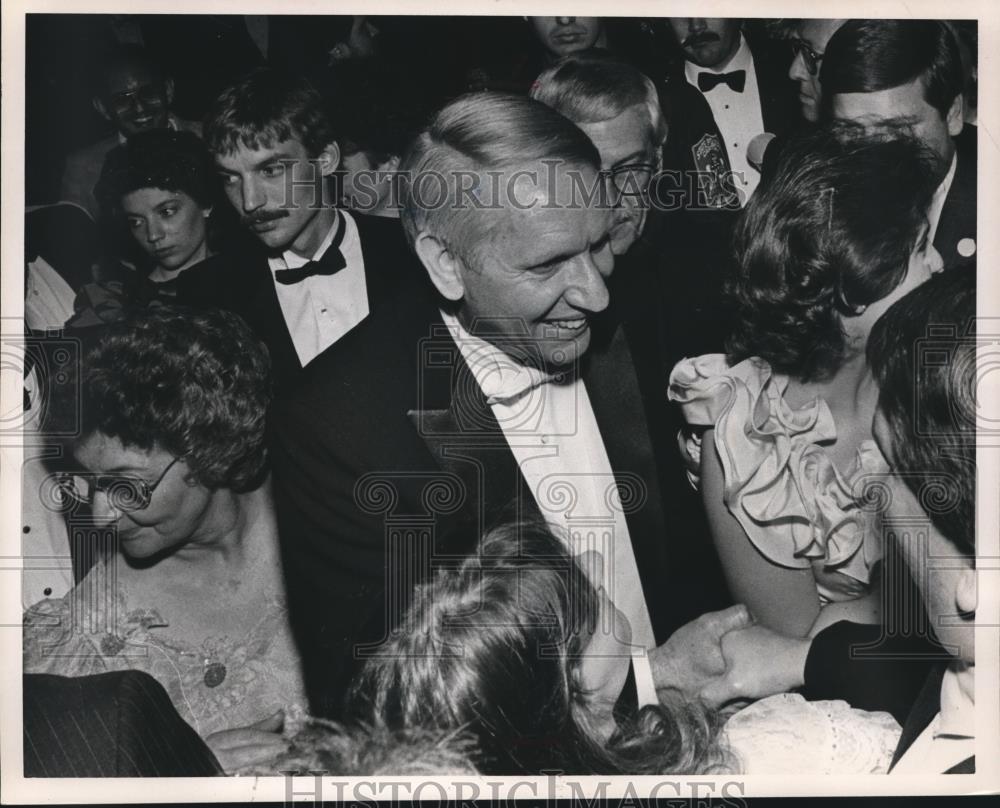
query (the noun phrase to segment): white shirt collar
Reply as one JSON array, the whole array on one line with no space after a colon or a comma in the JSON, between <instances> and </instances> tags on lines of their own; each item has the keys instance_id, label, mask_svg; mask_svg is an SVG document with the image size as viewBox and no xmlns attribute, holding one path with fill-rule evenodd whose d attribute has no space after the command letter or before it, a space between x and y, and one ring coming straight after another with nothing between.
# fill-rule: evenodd
<instances>
[{"instance_id":1,"label":"white shirt collar","mask_svg":"<svg viewBox=\"0 0 1000 808\"><path fill-rule=\"evenodd\" d=\"M688 82L694 86L698 87L698 73L711 73L715 74L728 73L738 70L749 71L753 69L752 54L744 37L741 32L740 37L740 44L735 53L723 69L715 68L701 67L690 61L685 61L685 75Z\"/></svg>"},{"instance_id":2,"label":"white shirt collar","mask_svg":"<svg viewBox=\"0 0 1000 808\"><path fill-rule=\"evenodd\" d=\"M536 387L553 379L552 375L538 369L521 364L501 349L489 342L469 333L462 325L456 316L442 310L440 315L456 342L465 361L490 405L507 402Z\"/></svg>"},{"instance_id":3,"label":"white shirt collar","mask_svg":"<svg viewBox=\"0 0 1000 808\"><path fill-rule=\"evenodd\" d=\"M933 243L945 202L957 170L957 151L953 156L948 171L935 191L933 195L928 213L929 228L928 235L928 242Z\"/></svg>"},{"instance_id":4,"label":"white shirt collar","mask_svg":"<svg viewBox=\"0 0 1000 808\"><path fill-rule=\"evenodd\" d=\"M962 677L974 678L974 668L958 662L949 665L942 680L940 704L941 703L940 720L934 734L935 738L943 736L971 738L975 738L975 703L962 686Z\"/></svg>"},{"instance_id":5,"label":"white shirt collar","mask_svg":"<svg viewBox=\"0 0 1000 808\"><path fill-rule=\"evenodd\" d=\"M319 246L310 258L306 258L296 253L290 248L285 250L278 256L269 258L268 262L272 272L280 269L301 267L310 261L318 261L330 246L338 232L338 227L342 216L345 233L340 246L341 252L346 252L352 239L357 237L353 220L346 211L340 210L340 216L335 216L334 221Z\"/></svg>"}]
</instances>

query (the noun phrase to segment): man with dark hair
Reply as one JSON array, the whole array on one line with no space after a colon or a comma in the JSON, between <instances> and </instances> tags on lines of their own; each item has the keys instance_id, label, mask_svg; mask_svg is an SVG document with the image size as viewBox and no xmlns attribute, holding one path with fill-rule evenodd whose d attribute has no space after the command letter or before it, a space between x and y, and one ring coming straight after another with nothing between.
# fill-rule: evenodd
<instances>
[{"instance_id":1,"label":"man with dark hair","mask_svg":"<svg viewBox=\"0 0 1000 808\"><path fill-rule=\"evenodd\" d=\"M969 263L976 252L976 127L963 124L963 98L964 76L959 48L946 23L934 20L849 20L829 40L820 75L831 117L852 120L874 128L902 126L912 131L942 158L942 178L928 213L930 225L929 236L948 267Z\"/></svg>"},{"instance_id":2,"label":"man with dark hair","mask_svg":"<svg viewBox=\"0 0 1000 808\"><path fill-rule=\"evenodd\" d=\"M191 131L200 135L200 125L176 117L170 110L173 100L173 82L152 59L144 48L138 45L123 45L110 52L100 71L92 101L94 108L114 127L115 132L107 138L68 156L60 191L60 200L78 203L96 218L101 210L92 192L99 178L104 159L109 151L136 133L162 128Z\"/></svg>"},{"instance_id":3,"label":"man with dark hair","mask_svg":"<svg viewBox=\"0 0 1000 808\"><path fill-rule=\"evenodd\" d=\"M685 668L679 649L689 643L715 649L719 632L746 621L745 609L710 614L688 630L677 628L702 612L700 605L664 584L678 544L699 539L667 530L666 509L682 471L660 460L675 456L675 438L662 403L664 378L655 335L608 315L608 279L613 267L609 212L591 192L599 182L600 155L582 131L549 107L522 96L482 93L462 97L442 109L418 135L401 168L411 176L402 216L406 235L434 289L412 283L307 369L302 385L274 406L272 456L293 626L297 624L312 707L321 714L336 714L353 673L397 624L416 584L432 575L435 567L472 552L487 527L508 516L541 516L579 555L591 551L603 559L601 584L630 627L627 637L614 634L609 612L594 636L602 650L588 655L583 685L613 703L630 669L634 674L633 700L655 700L656 684L691 686L692 669L720 661L697 657ZM620 653L620 642L630 643L631 655Z\"/></svg>"},{"instance_id":4,"label":"man with dark hair","mask_svg":"<svg viewBox=\"0 0 1000 808\"><path fill-rule=\"evenodd\" d=\"M222 93L205 119L205 139L214 156L227 198L258 243L246 247L247 254L204 273L196 271L184 279L198 304L224 306L243 316L270 350L276 380L279 385L289 381L305 366L364 319L413 263L397 223L338 210L327 180L341 165L341 149L319 93L308 81L262 68Z\"/></svg>"}]
</instances>

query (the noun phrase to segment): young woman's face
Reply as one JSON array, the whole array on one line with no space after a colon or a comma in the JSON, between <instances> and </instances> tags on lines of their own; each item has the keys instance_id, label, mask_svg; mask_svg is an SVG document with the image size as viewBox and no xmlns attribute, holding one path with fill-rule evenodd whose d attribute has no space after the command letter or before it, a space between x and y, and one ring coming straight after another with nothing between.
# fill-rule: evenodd
<instances>
[{"instance_id":1,"label":"young woman's face","mask_svg":"<svg viewBox=\"0 0 1000 808\"><path fill-rule=\"evenodd\" d=\"M158 266L170 271L183 270L207 257L207 219L212 210L203 208L184 191L172 191L150 187L129 192L122 199L122 207L130 231L141 248L152 257Z\"/></svg>"}]
</instances>

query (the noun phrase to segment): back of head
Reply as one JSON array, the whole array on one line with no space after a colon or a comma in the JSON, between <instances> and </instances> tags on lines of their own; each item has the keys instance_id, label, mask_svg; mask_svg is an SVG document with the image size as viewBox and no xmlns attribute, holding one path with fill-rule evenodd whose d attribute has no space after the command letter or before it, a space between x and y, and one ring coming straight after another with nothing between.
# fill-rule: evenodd
<instances>
[{"instance_id":1,"label":"back of head","mask_svg":"<svg viewBox=\"0 0 1000 808\"><path fill-rule=\"evenodd\" d=\"M906 276L910 255L926 227L926 211L936 184L937 158L916 140L903 133L869 135L856 125L840 123L798 133L783 144L777 159L765 171L760 186L744 210L735 229L733 245L738 269L727 285L727 295L735 311L736 323L726 348L735 362L756 355L768 361L775 370L804 380L823 378L834 372L847 357L848 347L840 318L851 316L890 293Z\"/></svg>"},{"instance_id":2,"label":"back of head","mask_svg":"<svg viewBox=\"0 0 1000 808\"><path fill-rule=\"evenodd\" d=\"M594 593L582 572L543 526L510 524L486 534L476 555L463 560L457 569L440 571L434 580L418 588L403 624L393 632L381 657L367 664L352 694L353 709L361 718L395 730L408 728L469 729L479 743L477 767L484 772L508 773L539 772L546 768L580 772L581 749L590 745L571 719L576 694L566 659L580 654L580 634L596 620Z\"/></svg>"},{"instance_id":3,"label":"back of head","mask_svg":"<svg viewBox=\"0 0 1000 808\"><path fill-rule=\"evenodd\" d=\"M868 362L880 387L878 410L889 431L891 446L885 448L892 467L919 500L939 530L968 555L975 555L976 428L977 422L977 342L974 324L976 309L976 271L974 266L939 273L892 305L874 327L868 346ZM933 485L920 492L929 479Z\"/></svg>"},{"instance_id":4,"label":"back of head","mask_svg":"<svg viewBox=\"0 0 1000 808\"><path fill-rule=\"evenodd\" d=\"M161 129L138 133L107 154L95 192L103 210L113 212L119 208L122 197L129 192L145 188L157 188L169 191L183 191L203 208L211 208L216 201L217 181L211 156L200 138L190 132Z\"/></svg>"},{"instance_id":5,"label":"back of head","mask_svg":"<svg viewBox=\"0 0 1000 808\"><path fill-rule=\"evenodd\" d=\"M600 157L592 142L569 120L543 103L521 96L491 92L464 95L445 106L416 137L400 167L408 181L404 194L402 221L411 247L421 232L429 232L461 253L473 234L468 222L480 207L491 207L494 198L502 208L509 203L515 173L521 170L539 171L538 186L545 188L546 164L599 169ZM477 241L490 227L489 217L481 214L475 220ZM473 203L468 179L482 183L476 196L482 203Z\"/></svg>"},{"instance_id":6,"label":"back of head","mask_svg":"<svg viewBox=\"0 0 1000 808\"><path fill-rule=\"evenodd\" d=\"M564 115L575 123L595 123L607 121L617 117L632 107L644 107L648 120L648 138L651 145L658 149L666 139L667 129L657 92L651 80L634 67L611 57L588 54L568 57L541 73L532 86L530 96L546 104Z\"/></svg>"},{"instance_id":7,"label":"back of head","mask_svg":"<svg viewBox=\"0 0 1000 808\"><path fill-rule=\"evenodd\" d=\"M252 150L267 148L288 140L299 140L312 156L320 154L335 138L335 131L326 113L326 108L318 91L304 78L287 75L277 70L263 68L254 71L237 84L223 91L209 110L204 123L204 138L210 150L218 154L229 154L241 148Z\"/></svg>"},{"instance_id":8,"label":"back of head","mask_svg":"<svg viewBox=\"0 0 1000 808\"><path fill-rule=\"evenodd\" d=\"M963 73L960 53L952 33L944 22L936 20L856 20L848 20L831 38L824 55L820 76L826 101L840 93L869 93L895 88L919 79L923 86L925 100L945 117L954 100L963 90Z\"/></svg>"}]
</instances>

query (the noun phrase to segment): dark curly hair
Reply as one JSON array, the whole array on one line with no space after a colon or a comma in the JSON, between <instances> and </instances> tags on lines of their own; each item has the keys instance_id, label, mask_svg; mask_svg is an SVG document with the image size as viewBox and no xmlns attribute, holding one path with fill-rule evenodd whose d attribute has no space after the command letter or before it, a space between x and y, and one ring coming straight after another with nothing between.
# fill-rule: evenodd
<instances>
[{"instance_id":1,"label":"dark curly hair","mask_svg":"<svg viewBox=\"0 0 1000 808\"><path fill-rule=\"evenodd\" d=\"M217 310L195 311L178 305L134 310L123 319L88 336L78 372L77 394L80 441L96 433L119 439L124 445L144 450L158 448L184 459L198 481L206 487L247 491L258 485L265 469L265 414L271 397L270 362L266 349L236 314ZM63 413L76 402L60 402Z\"/></svg>"},{"instance_id":2,"label":"dark curly hair","mask_svg":"<svg viewBox=\"0 0 1000 808\"><path fill-rule=\"evenodd\" d=\"M726 284L726 294L736 322L726 347L732 362L758 355L777 371L806 381L828 377L843 363L848 349L840 318L859 314L864 307L888 295L905 277L911 253L926 226L926 213L939 175L936 155L901 130L867 134L857 125L839 123L795 134L782 144L774 162L766 164L761 184L743 212L734 232L735 274Z\"/></svg>"},{"instance_id":3,"label":"dark curly hair","mask_svg":"<svg viewBox=\"0 0 1000 808\"><path fill-rule=\"evenodd\" d=\"M203 209L213 208L217 200L217 181L213 160L203 141L191 132L162 129L134 134L125 144L117 146L106 156L99 181L95 187L95 195L104 211L109 214L115 214L120 210L122 197L128 193L145 188L158 188L169 191L181 191L188 195Z\"/></svg>"},{"instance_id":4,"label":"dark curly hair","mask_svg":"<svg viewBox=\"0 0 1000 808\"><path fill-rule=\"evenodd\" d=\"M203 133L210 150L217 154L231 154L242 146L253 150L273 146L288 139L297 139L304 145L310 156L318 156L337 136L319 92L308 80L268 68L259 68L221 94L212 105L205 119Z\"/></svg>"}]
</instances>

